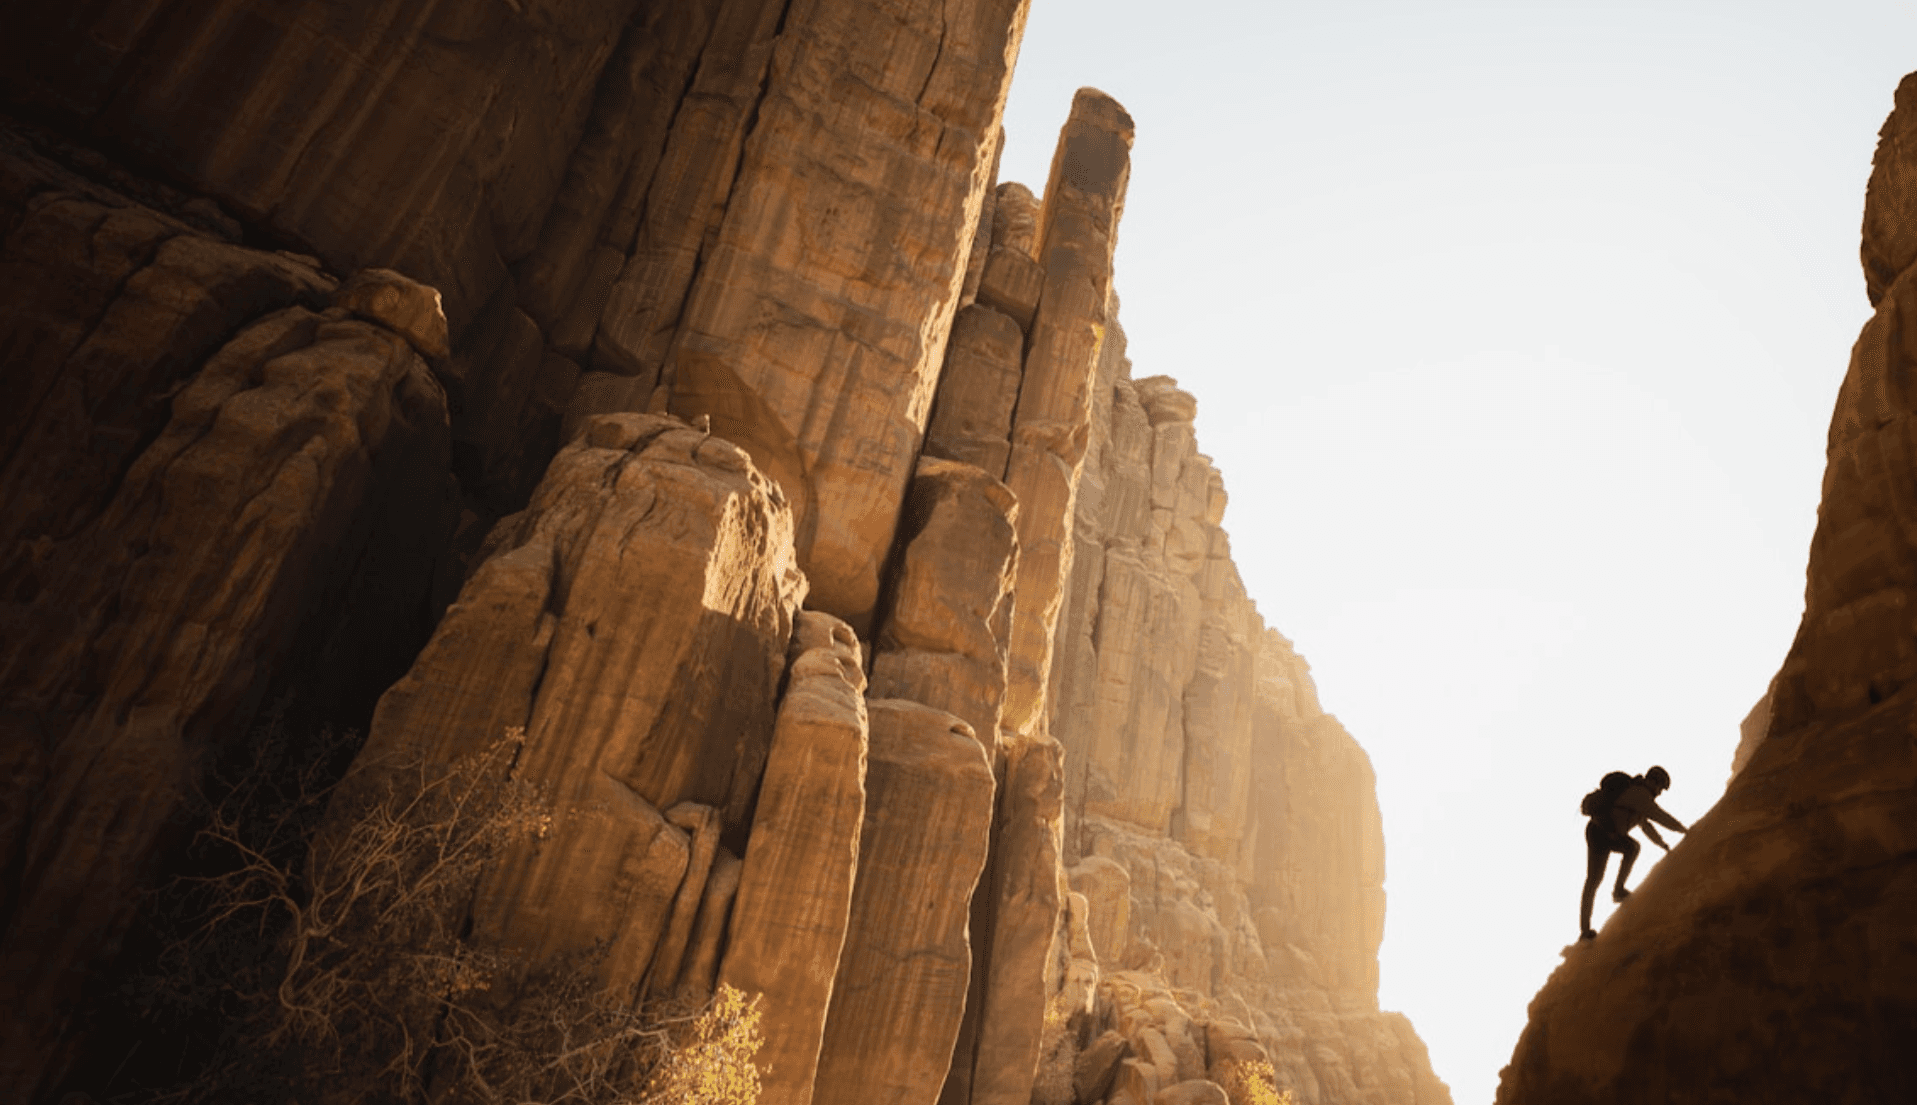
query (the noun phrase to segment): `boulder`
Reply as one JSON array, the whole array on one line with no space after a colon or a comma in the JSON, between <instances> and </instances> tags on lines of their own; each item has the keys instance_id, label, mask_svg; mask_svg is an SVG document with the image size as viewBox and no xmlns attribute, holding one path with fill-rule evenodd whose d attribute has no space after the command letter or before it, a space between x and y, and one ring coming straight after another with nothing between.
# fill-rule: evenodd
<instances>
[{"instance_id":1,"label":"boulder","mask_svg":"<svg viewBox=\"0 0 1917 1105\"><path fill-rule=\"evenodd\" d=\"M1075 1067L1074 1084L1078 1102L1094 1102L1105 1098L1114 1084L1120 1063L1130 1055L1130 1044L1120 1032L1108 1030L1079 1052Z\"/></svg>"},{"instance_id":2,"label":"boulder","mask_svg":"<svg viewBox=\"0 0 1917 1105\"><path fill-rule=\"evenodd\" d=\"M1153 1100L1153 1105L1233 1105L1223 1086L1208 1080L1187 1080L1162 1088Z\"/></svg>"}]
</instances>

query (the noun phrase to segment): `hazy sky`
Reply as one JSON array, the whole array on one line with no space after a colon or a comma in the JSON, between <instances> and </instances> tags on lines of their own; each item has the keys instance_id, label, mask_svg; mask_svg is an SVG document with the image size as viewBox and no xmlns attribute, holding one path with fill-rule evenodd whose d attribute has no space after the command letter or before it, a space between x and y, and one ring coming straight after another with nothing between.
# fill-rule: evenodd
<instances>
[{"instance_id":1,"label":"hazy sky","mask_svg":"<svg viewBox=\"0 0 1917 1105\"><path fill-rule=\"evenodd\" d=\"M1829 414L1867 305L1857 255L1862 199L1876 137L1900 76L1917 67L1917 3L1811 2L1281 2L1035 0L1008 110L1003 177L1040 187L1074 88L1095 85L1125 103L1138 127L1116 273L1135 376L1171 374L1199 398L1198 441L1225 473L1234 555L1263 614L1310 660L1324 701L1372 755L1387 834L1388 906L1381 1002L1411 1016L1460 1105L1489 1103L1533 995L1575 934L1584 859L1578 801L1606 770L1664 764L1675 778L1664 804L1688 824L1721 795L1742 720L1787 652L1799 617Z\"/></svg>"}]
</instances>

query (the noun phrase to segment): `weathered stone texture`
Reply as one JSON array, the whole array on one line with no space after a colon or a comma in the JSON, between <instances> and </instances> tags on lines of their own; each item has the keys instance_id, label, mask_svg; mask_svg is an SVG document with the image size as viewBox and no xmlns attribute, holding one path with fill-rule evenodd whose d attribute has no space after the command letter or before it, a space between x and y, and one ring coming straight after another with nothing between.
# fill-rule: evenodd
<instances>
[{"instance_id":1,"label":"weathered stone texture","mask_svg":"<svg viewBox=\"0 0 1917 1105\"><path fill-rule=\"evenodd\" d=\"M769 1105L803 1105L810 1100L826 1016L846 936L866 805L867 719L859 644L847 626L827 614L802 612L788 688L780 704L771 753L760 792L721 978L744 993L762 995L761 1012L776 1030L768 1033L756 1060L761 1070L761 1101Z\"/></svg>"},{"instance_id":2,"label":"weathered stone texture","mask_svg":"<svg viewBox=\"0 0 1917 1105\"><path fill-rule=\"evenodd\" d=\"M925 444L927 454L974 465L995 476L1003 474L1010 450L1009 439L1022 368L1024 334L1014 320L984 304L974 304L959 311L955 319L947 348L945 366Z\"/></svg>"},{"instance_id":3,"label":"weathered stone texture","mask_svg":"<svg viewBox=\"0 0 1917 1105\"><path fill-rule=\"evenodd\" d=\"M1021 504L1019 535L1021 554L1005 719L1008 727L1027 732L1043 720L1054 638L1065 582L1071 570L1073 501L1090 427L1094 380L1109 317L1112 251L1128 178L1133 122L1116 101L1093 89L1080 89L1059 140L1039 217L1038 260L1046 272L1040 300L1030 330L1005 479Z\"/></svg>"},{"instance_id":4,"label":"weathered stone texture","mask_svg":"<svg viewBox=\"0 0 1917 1105\"><path fill-rule=\"evenodd\" d=\"M1833 412L1819 521L1810 546L1804 615L1792 648L1769 690L1769 725L1716 806L1697 822L1590 944L1573 947L1530 1006L1530 1020L1501 1079L1498 1101L1807 1100L1862 1102L1905 1100L1917 1095L1917 925L1917 649L1912 646L1912 597L1917 594L1917 396L1908 388L1917 360L1908 338L1917 304L1917 245L1909 137L1917 121L1917 74L1904 79L1881 137L1865 206L1863 256L1873 313L1857 342Z\"/></svg>"},{"instance_id":5,"label":"weathered stone texture","mask_svg":"<svg viewBox=\"0 0 1917 1105\"><path fill-rule=\"evenodd\" d=\"M1061 856L1063 756L1055 740L1022 740L1009 749L994 832L987 905L991 912L989 944L979 953L986 957L974 1054L956 1059L971 1062L970 1101L975 1105L1025 1105L1031 1100L1046 1015L1049 962L1055 957L1064 891Z\"/></svg>"},{"instance_id":6,"label":"weathered stone texture","mask_svg":"<svg viewBox=\"0 0 1917 1105\"><path fill-rule=\"evenodd\" d=\"M443 291L454 334L464 329L506 275L503 259L530 250L593 100L594 86L635 0L577 0L559 13L506 5L455 5L403 0L338 5L317 0L157 0L124 8L27 6L4 19L9 96L86 120L91 134L136 152L241 214L307 244L341 272L385 264Z\"/></svg>"},{"instance_id":7,"label":"weathered stone texture","mask_svg":"<svg viewBox=\"0 0 1917 1105\"><path fill-rule=\"evenodd\" d=\"M997 758L999 712L1005 689L1006 650L1012 606L1011 586L1017 560L1014 532L1017 505L1002 482L969 465L927 458L919 463L898 532L903 549L889 588L890 596L876 645L871 694L875 697L906 699L953 713L969 724L987 752Z\"/></svg>"},{"instance_id":8,"label":"weathered stone texture","mask_svg":"<svg viewBox=\"0 0 1917 1105\"><path fill-rule=\"evenodd\" d=\"M449 507L445 397L404 337L328 305L335 282L299 261L210 240L170 219L77 182L11 144L0 158L8 195L34 200L8 216L13 228L0 259L0 342L12 352L0 407L17 420L0 469L0 628L0 741L8 787L0 846L8 890L0 909L9 997L0 1072L6 1096L24 1099L68 1060L60 1041L88 973L110 964L132 912L176 841L168 832L213 757L238 745L261 695L290 657L323 658L327 636L361 612L368 597L421 601ZM334 665L332 689L344 696L357 669L379 676L386 646L373 641L358 662ZM351 568L360 556L382 564L372 581Z\"/></svg>"},{"instance_id":9,"label":"weathered stone texture","mask_svg":"<svg viewBox=\"0 0 1917 1105\"><path fill-rule=\"evenodd\" d=\"M702 259L671 352L671 409L686 416L709 415L715 431L738 441L789 489L798 517L801 558L814 586L813 603L866 630L878 598L879 574L930 408L951 314L956 309L971 237L991 177L997 125L1023 20L1024 0L977 0L941 8L902 3L872 7L799 0L788 13L723 221Z\"/></svg>"},{"instance_id":10,"label":"weathered stone texture","mask_svg":"<svg viewBox=\"0 0 1917 1105\"><path fill-rule=\"evenodd\" d=\"M813 1099L823 1105L926 1105L937 1100L952 1057L970 975L971 955L966 934L970 900L986 858L995 786L990 759L966 725L951 714L907 701L876 699L868 701L871 729L865 822L850 924L828 1015Z\"/></svg>"},{"instance_id":11,"label":"weathered stone texture","mask_svg":"<svg viewBox=\"0 0 1917 1105\"><path fill-rule=\"evenodd\" d=\"M684 871L671 902L671 910L647 970L645 993L649 996L665 996L673 993L693 934L693 929L719 849L719 836L722 825L719 811L713 807L693 802L683 802L666 811L666 820L688 837L688 852Z\"/></svg>"},{"instance_id":12,"label":"weathered stone texture","mask_svg":"<svg viewBox=\"0 0 1917 1105\"><path fill-rule=\"evenodd\" d=\"M388 764L452 761L515 726L526 732L516 771L553 802L555 824L545 841L511 848L479 888L472 916L477 939L539 957L610 943L603 969L608 985L636 984L652 961L690 857L690 841L659 812L686 801L714 807L727 832L744 826L772 738L774 697L804 583L792 561L790 517L782 498L736 447L661 416L597 417L556 461L525 512L501 522L488 539L485 557L412 670L382 698L365 751L338 803L380 780Z\"/></svg>"},{"instance_id":13,"label":"weathered stone texture","mask_svg":"<svg viewBox=\"0 0 1917 1105\"><path fill-rule=\"evenodd\" d=\"M680 1001L696 1006L712 996L717 984L722 946L742 878L743 862L722 846L719 850L706 883L688 955L682 968L675 993Z\"/></svg>"}]
</instances>

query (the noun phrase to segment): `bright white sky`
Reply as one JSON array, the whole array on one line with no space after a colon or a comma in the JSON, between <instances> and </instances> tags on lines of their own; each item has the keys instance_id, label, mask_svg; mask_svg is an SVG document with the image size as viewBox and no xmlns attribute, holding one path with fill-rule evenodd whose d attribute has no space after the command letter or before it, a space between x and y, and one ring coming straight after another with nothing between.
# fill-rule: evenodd
<instances>
[{"instance_id":1,"label":"bright white sky","mask_svg":"<svg viewBox=\"0 0 1917 1105\"><path fill-rule=\"evenodd\" d=\"M1098 86L1128 106L1138 129L1116 278L1136 376L1171 374L1199 398L1199 443L1225 473L1235 557L1262 612L1312 663L1324 703L1367 748L1376 767L1387 838L1388 904L1381 1001L1411 1016L1460 1105L1489 1105L1536 991L1575 932L1584 855L1577 803L1606 770L1664 764L1676 780L1665 805L1689 824L1721 795L1742 720L1787 652L1798 620L1830 411L1867 304L1856 252L1870 154L1899 77L1917 66L1917 3L1579 0L1575 2L1034 0L1008 113L1003 178L1040 186L1075 87Z\"/></svg>"}]
</instances>

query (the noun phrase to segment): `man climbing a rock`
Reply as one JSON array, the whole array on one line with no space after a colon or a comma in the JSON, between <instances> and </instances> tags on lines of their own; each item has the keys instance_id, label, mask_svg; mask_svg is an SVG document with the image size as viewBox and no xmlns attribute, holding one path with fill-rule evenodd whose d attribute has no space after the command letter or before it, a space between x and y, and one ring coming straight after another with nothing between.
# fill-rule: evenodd
<instances>
[{"instance_id":1,"label":"man climbing a rock","mask_svg":"<svg viewBox=\"0 0 1917 1105\"><path fill-rule=\"evenodd\" d=\"M1590 817L1585 832L1587 847L1587 876L1581 896L1580 941L1594 940L1596 933L1590 926L1595 893L1604 876L1611 851L1620 852L1623 856L1612 896L1615 902L1622 902L1630 895L1625 885L1641 846L1629 833L1639 827L1650 840L1668 852L1670 848L1652 825L1652 821L1684 834L1687 828L1657 804L1655 797L1670 787L1670 775L1660 766L1653 766L1641 776L1633 777L1620 772L1607 773L1598 789L1585 797L1581 810Z\"/></svg>"}]
</instances>

